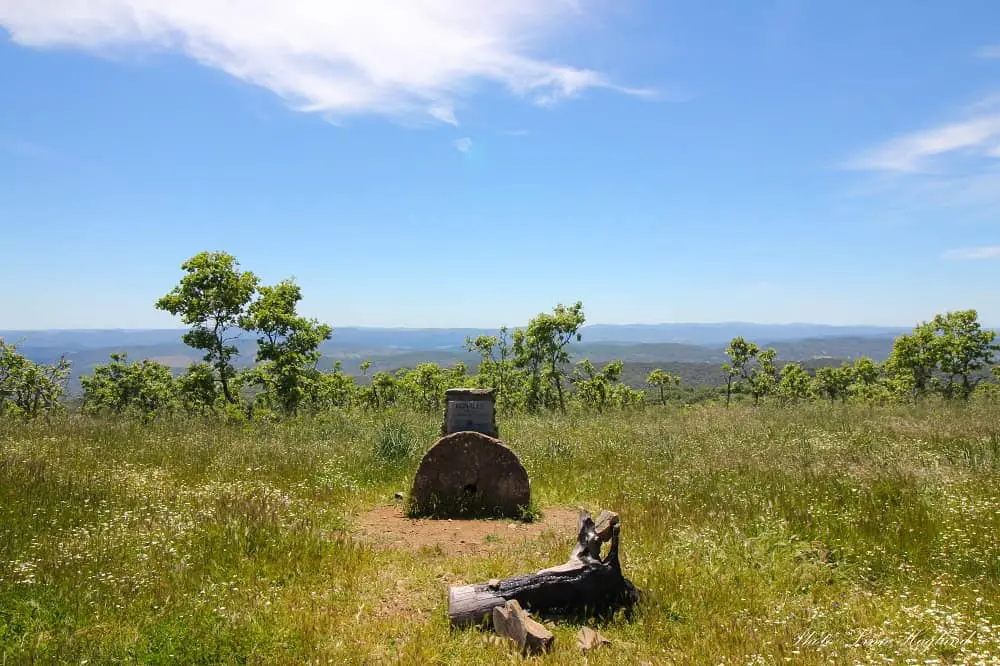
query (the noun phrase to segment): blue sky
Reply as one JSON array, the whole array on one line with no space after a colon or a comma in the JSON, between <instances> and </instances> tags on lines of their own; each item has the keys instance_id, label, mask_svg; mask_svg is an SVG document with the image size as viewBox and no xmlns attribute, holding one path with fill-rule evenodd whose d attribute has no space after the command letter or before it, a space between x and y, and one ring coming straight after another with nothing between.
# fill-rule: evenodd
<instances>
[{"instance_id":1,"label":"blue sky","mask_svg":"<svg viewBox=\"0 0 1000 666\"><path fill-rule=\"evenodd\" d=\"M152 304L178 281L181 261L201 250L226 250L269 283L292 275L304 288L303 312L337 325L434 326L516 325L560 302L583 300L589 323L733 321L910 325L945 310L975 306L986 324L1000 325L1000 5L994 0L945 2L760 0L719 3L673 0L345 1L157 0L0 0L0 279L0 329L176 326Z\"/></svg>"}]
</instances>

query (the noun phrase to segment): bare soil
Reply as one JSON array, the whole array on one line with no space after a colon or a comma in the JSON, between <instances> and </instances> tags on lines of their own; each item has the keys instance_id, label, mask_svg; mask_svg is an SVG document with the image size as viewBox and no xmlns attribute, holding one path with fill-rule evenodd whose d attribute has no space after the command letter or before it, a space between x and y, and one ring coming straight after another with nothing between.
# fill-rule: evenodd
<instances>
[{"instance_id":1,"label":"bare soil","mask_svg":"<svg viewBox=\"0 0 1000 666\"><path fill-rule=\"evenodd\" d=\"M357 536L361 539L385 548L417 551L425 548L438 549L446 555L482 555L509 545L537 538L548 532L567 537L575 537L579 515L577 510L565 508L543 508L541 520L529 523L505 520L413 519L406 516L401 505L390 505L377 507L359 517Z\"/></svg>"}]
</instances>

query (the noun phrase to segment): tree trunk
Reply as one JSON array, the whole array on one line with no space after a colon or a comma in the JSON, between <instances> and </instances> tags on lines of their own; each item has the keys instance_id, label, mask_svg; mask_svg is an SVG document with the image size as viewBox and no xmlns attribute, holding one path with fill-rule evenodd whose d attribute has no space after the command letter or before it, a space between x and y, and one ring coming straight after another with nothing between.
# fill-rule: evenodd
<instances>
[{"instance_id":1,"label":"tree trunk","mask_svg":"<svg viewBox=\"0 0 1000 666\"><path fill-rule=\"evenodd\" d=\"M577 545L565 564L536 572L472 585L452 586L449 590L449 621L456 626L468 626L492 622L493 609L502 606L509 600L516 600L527 609L537 613L554 612L582 615L598 615L618 607L630 610L640 595L634 586L622 573L619 558L619 527L617 514L603 511L596 524L589 513L585 511L581 514ZM611 544L608 554L604 559L600 559L601 544L609 540Z\"/></svg>"},{"instance_id":2,"label":"tree trunk","mask_svg":"<svg viewBox=\"0 0 1000 666\"><path fill-rule=\"evenodd\" d=\"M563 390L561 381L561 377L556 368L554 363L553 365L553 369L559 402L560 410L565 415L566 411Z\"/></svg>"}]
</instances>

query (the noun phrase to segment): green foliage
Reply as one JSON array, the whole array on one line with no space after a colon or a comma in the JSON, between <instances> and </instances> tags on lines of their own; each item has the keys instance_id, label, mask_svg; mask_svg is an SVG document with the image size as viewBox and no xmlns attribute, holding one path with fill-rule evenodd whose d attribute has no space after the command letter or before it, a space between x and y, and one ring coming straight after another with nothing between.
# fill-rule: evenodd
<instances>
[{"instance_id":1,"label":"green foliage","mask_svg":"<svg viewBox=\"0 0 1000 666\"><path fill-rule=\"evenodd\" d=\"M994 404L1000 403L1000 385L993 383L980 383L973 391L970 397L972 400Z\"/></svg>"},{"instance_id":2,"label":"green foliage","mask_svg":"<svg viewBox=\"0 0 1000 666\"><path fill-rule=\"evenodd\" d=\"M59 399L63 396L70 371L70 362L61 357L57 363L48 365L35 363L31 361L17 351L16 345L7 343L0 337L0 417L12 417L35 418L41 415L49 415L63 408Z\"/></svg>"},{"instance_id":3,"label":"green foliage","mask_svg":"<svg viewBox=\"0 0 1000 666\"><path fill-rule=\"evenodd\" d=\"M932 327L926 323L916 326L912 333L899 336L894 342L893 348L885 365L885 369L893 384L896 394L908 394L914 399L919 399L931 389L935 370L938 362L938 348Z\"/></svg>"},{"instance_id":4,"label":"green foliage","mask_svg":"<svg viewBox=\"0 0 1000 666\"><path fill-rule=\"evenodd\" d=\"M759 404L760 400L775 393L779 382L779 374L775 363L776 352L772 347L757 353L756 358L757 364L749 368L749 372L745 377L755 404Z\"/></svg>"},{"instance_id":5,"label":"green foliage","mask_svg":"<svg viewBox=\"0 0 1000 666\"><path fill-rule=\"evenodd\" d=\"M782 403L790 404L808 400L814 395L814 388L812 379L800 363L788 363L783 366L780 373L780 381L777 387L777 393Z\"/></svg>"},{"instance_id":6,"label":"green foliage","mask_svg":"<svg viewBox=\"0 0 1000 666\"><path fill-rule=\"evenodd\" d=\"M227 403L235 404L238 397L232 389L232 382L236 375L233 359L238 355L237 347L233 345L240 322L257 288L258 279L253 273L241 271L235 257L224 252L201 252L183 263L181 267L185 274L177 286L156 302L156 308L180 316L183 323L192 327L183 337L184 342L193 348L205 351L204 360L213 367Z\"/></svg>"},{"instance_id":7,"label":"green foliage","mask_svg":"<svg viewBox=\"0 0 1000 666\"><path fill-rule=\"evenodd\" d=\"M815 376L816 391L819 395L827 398L832 403L839 399L844 403L848 399L850 387L854 380L854 369L852 365L845 362L839 367L826 366L818 369Z\"/></svg>"},{"instance_id":8,"label":"green foliage","mask_svg":"<svg viewBox=\"0 0 1000 666\"><path fill-rule=\"evenodd\" d=\"M391 421L381 423L376 433L373 454L377 460L389 463L396 463L411 457L418 448L418 442L413 432L405 425Z\"/></svg>"},{"instance_id":9,"label":"green foliage","mask_svg":"<svg viewBox=\"0 0 1000 666\"><path fill-rule=\"evenodd\" d=\"M983 330L975 309L937 314L931 323L935 337L938 366L947 381L943 388L944 394L949 398L953 397L968 398L979 381L972 379L973 374L992 364L994 355L1000 348L994 341L996 334L993 330Z\"/></svg>"},{"instance_id":10,"label":"green foliage","mask_svg":"<svg viewBox=\"0 0 1000 666\"><path fill-rule=\"evenodd\" d=\"M508 413L523 405L524 373L515 367L513 344L508 328L503 325L495 336L482 335L475 338L466 338L466 350L480 354L480 359L475 380L477 387L494 389L496 409L500 412Z\"/></svg>"},{"instance_id":11,"label":"green foliage","mask_svg":"<svg viewBox=\"0 0 1000 666\"><path fill-rule=\"evenodd\" d=\"M203 362L191 364L184 373L175 379L175 388L177 397L184 410L193 414L207 414L213 412L218 404L223 400L212 366Z\"/></svg>"},{"instance_id":12,"label":"green foliage","mask_svg":"<svg viewBox=\"0 0 1000 666\"><path fill-rule=\"evenodd\" d=\"M660 404L666 404L665 391L666 387L676 387L680 385L680 377L671 374L666 372L662 369L657 368L651 371L646 380L646 383L659 389Z\"/></svg>"},{"instance_id":13,"label":"green foliage","mask_svg":"<svg viewBox=\"0 0 1000 666\"><path fill-rule=\"evenodd\" d=\"M446 389L469 385L493 388L498 410L509 416L516 412L566 411L568 400L588 411L645 406L647 393L625 384L621 360L609 363L599 370L588 358L571 365L569 344L580 339L585 318L581 301L536 315L524 329L500 328L497 334L465 339L466 349L480 356L475 375L470 377L463 363L447 368L428 362L391 372L380 369L373 373L370 359L359 364L367 385L361 386L336 363L330 372L319 371L320 346L333 335L331 326L298 314L302 290L290 279L264 287L253 273L242 270L234 257L224 252L202 252L182 263L184 274L178 285L155 305L180 317L191 329L183 336L186 343L205 352L204 360L174 379L166 367L151 361L129 363L123 353L82 380L84 413L136 414L146 418L178 408L192 414L220 414L229 420L273 420L335 409L365 408L378 411L396 407L431 413L442 411ZM800 363L779 364L775 352L736 336L727 347L725 402L730 406L734 394L750 396L756 406L776 401L786 405L821 397L833 402L885 403L919 399L935 391L947 399L991 396L991 388L976 392L999 349L994 332L982 329L975 309L940 314L897 339L884 365L864 357L838 367L820 367L813 379ZM68 363L35 366L6 344L0 350L0 411L32 415L56 409L68 372ZM681 379L656 367L644 378L647 385L657 389L660 405L671 401L686 404L718 400L722 387L678 388ZM257 335L255 365L241 373L236 371L237 339L243 330ZM642 383L640 371L631 366L625 379L633 385Z\"/></svg>"},{"instance_id":14,"label":"green foliage","mask_svg":"<svg viewBox=\"0 0 1000 666\"><path fill-rule=\"evenodd\" d=\"M94 414L106 413L135 416L147 420L168 412L178 406L177 391L172 373L166 365L148 359L129 363L125 353L112 353L108 364L97 366L91 375L82 377L81 384L83 391L83 412Z\"/></svg>"},{"instance_id":15,"label":"green foliage","mask_svg":"<svg viewBox=\"0 0 1000 666\"><path fill-rule=\"evenodd\" d=\"M971 309L938 314L929 322L920 323L911 334L898 337L885 368L892 387L896 392L909 394L916 400L935 389L948 398L968 399L982 378L975 376L994 362L994 353L1000 349L1000 345L995 344L995 331L982 329L976 310Z\"/></svg>"},{"instance_id":16,"label":"green foliage","mask_svg":"<svg viewBox=\"0 0 1000 666\"><path fill-rule=\"evenodd\" d=\"M382 409L395 404L397 392L397 383L395 377L391 374L385 371L377 371L372 377L369 386L362 390L361 395L362 404L373 409Z\"/></svg>"},{"instance_id":17,"label":"green foliage","mask_svg":"<svg viewBox=\"0 0 1000 666\"><path fill-rule=\"evenodd\" d=\"M730 359L729 363L723 364L722 368L727 377L726 396L726 405L730 404L733 391L739 391L742 382L750 376L750 365L756 358L760 348L756 344L747 342L741 335L731 341L725 352Z\"/></svg>"},{"instance_id":18,"label":"green foliage","mask_svg":"<svg viewBox=\"0 0 1000 666\"><path fill-rule=\"evenodd\" d=\"M342 372L341 363L337 360L331 372L319 373L318 378L319 384L316 399L316 410L332 408L344 408L349 407L356 402L359 390L354 378Z\"/></svg>"},{"instance_id":19,"label":"green foliage","mask_svg":"<svg viewBox=\"0 0 1000 666\"><path fill-rule=\"evenodd\" d=\"M533 413L544 407L552 409L557 408L565 414L566 406L563 385L566 372L565 365L569 363L568 344L574 340L578 341L582 338L578 331L585 321L582 302L577 302L571 306L557 305L551 314L541 313L531 320L525 330L515 330L512 342L515 366L527 373L527 386L525 404L528 411Z\"/></svg>"},{"instance_id":20,"label":"green foliage","mask_svg":"<svg viewBox=\"0 0 1000 666\"><path fill-rule=\"evenodd\" d=\"M621 361L614 361L606 365L602 370L598 371L590 360L586 359L577 363L572 381L576 387L578 397L582 404L599 412L603 411L612 397L613 387L618 381L621 374L623 365Z\"/></svg>"},{"instance_id":21,"label":"green foliage","mask_svg":"<svg viewBox=\"0 0 1000 666\"><path fill-rule=\"evenodd\" d=\"M770 348L762 350L754 343L748 342L742 337L736 337L730 343L725 352L731 361L721 366L727 377L726 396L726 404L730 405L732 393L746 389L752 396L755 404L759 404L761 399L776 392L780 378L776 363L776 351Z\"/></svg>"},{"instance_id":22,"label":"green foliage","mask_svg":"<svg viewBox=\"0 0 1000 666\"><path fill-rule=\"evenodd\" d=\"M886 384L883 380L883 366L866 357L856 359L852 369L852 381L848 389L850 397L856 402L882 404L890 398L890 392Z\"/></svg>"},{"instance_id":23,"label":"green foliage","mask_svg":"<svg viewBox=\"0 0 1000 666\"><path fill-rule=\"evenodd\" d=\"M262 389L257 398L258 404L289 415L296 415L304 405L315 406L321 402L324 380L316 366L320 358L319 345L331 337L331 326L297 315L297 305L301 299L301 290L292 280L284 280L273 286L259 287L257 299L250 304L245 315L240 317L240 325L244 330L258 332L257 365L247 373L247 382Z\"/></svg>"}]
</instances>

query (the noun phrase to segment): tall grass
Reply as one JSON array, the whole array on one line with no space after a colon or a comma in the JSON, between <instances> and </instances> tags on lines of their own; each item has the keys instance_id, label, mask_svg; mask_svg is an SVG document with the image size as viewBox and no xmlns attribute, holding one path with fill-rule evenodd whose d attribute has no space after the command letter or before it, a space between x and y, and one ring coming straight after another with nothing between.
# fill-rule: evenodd
<instances>
[{"instance_id":1,"label":"tall grass","mask_svg":"<svg viewBox=\"0 0 1000 666\"><path fill-rule=\"evenodd\" d=\"M243 425L193 421L141 424L70 418L53 424L0 423L0 664L31 663L509 663L513 656L473 631L450 631L446 617L447 585L523 573L566 560L574 535L550 533L538 541L510 544L481 557L449 557L434 551L380 550L353 537L360 514L407 488L420 457L437 435L441 415L350 413L288 423ZM988 406L865 408L816 405L792 409L703 407L650 409L634 414L515 417L501 421L502 435L529 469L536 506L612 508L622 516L623 566L646 596L637 615L601 626L613 645L587 657L590 663L900 663L937 658L942 663L1000 663L1000 414ZM550 663L580 664L571 625L559 625Z\"/></svg>"}]
</instances>

